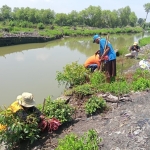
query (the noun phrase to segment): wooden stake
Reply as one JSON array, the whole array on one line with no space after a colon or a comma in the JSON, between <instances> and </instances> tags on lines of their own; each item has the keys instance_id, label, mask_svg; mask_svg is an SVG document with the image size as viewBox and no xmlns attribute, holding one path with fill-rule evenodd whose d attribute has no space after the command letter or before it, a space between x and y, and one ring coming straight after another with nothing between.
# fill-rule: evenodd
<instances>
[{"instance_id":1,"label":"wooden stake","mask_svg":"<svg viewBox=\"0 0 150 150\"><path fill-rule=\"evenodd\" d=\"M46 100L45 97L43 103L42 114L44 111L44 109Z\"/></svg>"}]
</instances>

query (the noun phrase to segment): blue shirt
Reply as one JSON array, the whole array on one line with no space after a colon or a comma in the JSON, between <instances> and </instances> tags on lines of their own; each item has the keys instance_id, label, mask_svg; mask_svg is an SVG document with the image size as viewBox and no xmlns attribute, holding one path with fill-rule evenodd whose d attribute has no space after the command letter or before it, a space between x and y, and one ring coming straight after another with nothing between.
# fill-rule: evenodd
<instances>
[{"instance_id":1,"label":"blue shirt","mask_svg":"<svg viewBox=\"0 0 150 150\"><path fill-rule=\"evenodd\" d=\"M116 53L113 48L110 42L108 40L108 44L106 41L106 39L102 38L102 40L101 38L99 42L100 48L100 54L103 55L105 46L106 44L107 43L107 45L110 49L107 54L109 59L109 61L116 59Z\"/></svg>"}]
</instances>

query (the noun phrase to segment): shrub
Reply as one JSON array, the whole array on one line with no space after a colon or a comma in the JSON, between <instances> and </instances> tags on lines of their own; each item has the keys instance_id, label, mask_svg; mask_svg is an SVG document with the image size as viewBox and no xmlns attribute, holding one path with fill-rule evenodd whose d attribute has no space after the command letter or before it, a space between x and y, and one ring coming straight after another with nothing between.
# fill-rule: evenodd
<instances>
[{"instance_id":1,"label":"shrub","mask_svg":"<svg viewBox=\"0 0 150 150\"><path fill-rule=\"evenodd\" d=\"M98 109L101 113L106 107L106 101L102 98L101 97L99 98L95 96L93 96L86 102L85 106L85 110L87 114L92 114L96 112Z\"/></svg>"},{"instance_id":2,"label":"shrub","mask_svg":"<svg viewBox=\"0 0 150 150\"><path fill-rule=\"evenodd\" d=\"M74 88L74 93L80 97L93 94L95 93L95 90L92 85L88 84L82 84L84 85L80 85Z\"/></svg>"},{"instance_id":3,"label":"shrub","mask_svg":"<svg viewBox=\"0 0 150 150\"><path fill-rule=\"evenodd\" d=\"M38 23L37 28L40 29L44 29L45 27L43 23Z\"/></svg>"},{"instance_id":4,"label":"shrub","mask_svg":"<svg viewBox=\"0 0 150 150\"><path fill-rule=\"evenodd\" d=\"M14 27L15 26L15 22L14 21L10 21L9 24L9 26Z\"/></svg>"},{"instance_id":5,"label":"shrub","mask_svg":"<svg viewBox=\"0 0 150 150\"><path fill-rule=\"evenodd\" d=\"M95 73L94 71L90 78L90 81L92 85L97 87L98 86L100 85L98 84L105 83L105 77L104 73L96 71Z\"/></svg>"},{"instance_id":6,"label":"shrub","mask_svg":"<svg viewBox=\"0 0 150 150\"><path fill-rule=\"evenodd\" d=\"M141 77L145 79L150 79L150 74L149 70L137 69L134 74L133 76L133 80L136 81Z\"/></svg>"},{"instance_id":7,"label":"shrub","mask_svg":"<svg viewBox=\"0 0 150 150\"><path fill-rule=\"evenodd\" d=\"M140 77L141 78L139 78L135 81L133 81L132 85L132 89L135 91L139 91L137 90L141 91L144 90L148 88L150 88L150 80L149 79L145 79Z\"/></svg>"},{"instance_id":8,"label":"shrub","mask_svg":"<svg viewBox=\"0 0 150 150\"><path fill-rule=\"evenodd\" d=\"M94 130L92 129L90 130L86 133L80 137L78 137L73 133L72 133L68 135L66 135L64 139L60 139L58 143L58 145L56 149L57 150L98 150L99 148L99 143L100 143L102 139L99 138L97 132Z\"/></svg>"},{"instance_id":9,"label":"shrub","mask_svg":"<svg viewBox=\"0 0 150 150\"><path fill-rule=\"evenodd\" d=\"M18 145L19 141L23 139L28 139L32 143L39 138L39 134L40 130L38 128L37 118L32 115L29 115L26 120L22 120L17 116L14 114L9 110L1 110L0 115L0 120L1 124L6 126L6 128L5 129L0 131L0 144L4 143L5 144L7 149L11 149Z\"/></svg>"},{"instance_id":10,"label":"shrub","mask_svg":"<svg viewBox=\"0 0 150 150\"><path fill-rule=\"evenodd\" d=\"M86 82L87 80L87 74L89 74L89 71L88 70L84 68L84 66L79 64L76 62L72 62L72 64L68 64L64 67L63 68L63 72L57 72L56 78L60 85L61 84L65 84L69 85L67 84L74 85L80 85Z\"/></svg>"},{"instance_id":11,"label":"shrub","mask_svg":"<svg viewBox=\"0 0 150 150\"><path fill-rule=\"evenodd\" d=\"M73 120L72 119L72 116L74 112L74 108L70 106L67 104L65 104L65 100L60 99L58 100L53 100L49 97L51 96L47 97L45 104L44 110L43 112L46 117L51 118L55 118L57 119L62 123L69 121ZM39 109L42 110L42 106L39 106Z\"/></svg>"},{"instance_id":12,"label":"shrub","mask_svg":"<svg viewBox=\"0 0 150 150\"><path fill-rule=\"evenodd\" d=\"M131 87L130 83L127 83L127 81L117 81L119 82L114 82L110 84L109 84L107 88L108 88L107 91L108 92L112 93L116 95L125 94L129 92L130 92L131 88Z\"/></svg>"}]
</instances>

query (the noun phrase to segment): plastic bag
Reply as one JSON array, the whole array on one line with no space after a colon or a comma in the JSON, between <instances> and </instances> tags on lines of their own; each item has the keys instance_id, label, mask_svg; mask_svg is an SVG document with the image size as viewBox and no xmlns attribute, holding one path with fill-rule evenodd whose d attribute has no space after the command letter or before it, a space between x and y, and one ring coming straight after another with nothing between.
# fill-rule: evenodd
<instances>
[{"instance_id":1,"label":"plastic bag","mask_svg":"<svg viewBox=\"0 0 150 150\"><path fill-rule=\"evenodd\" d=\"M142 59L139 63L140 68L149 70L150 68L150 63L147 61L143 59L143 61Z\"/></svg>"}]
</instances>

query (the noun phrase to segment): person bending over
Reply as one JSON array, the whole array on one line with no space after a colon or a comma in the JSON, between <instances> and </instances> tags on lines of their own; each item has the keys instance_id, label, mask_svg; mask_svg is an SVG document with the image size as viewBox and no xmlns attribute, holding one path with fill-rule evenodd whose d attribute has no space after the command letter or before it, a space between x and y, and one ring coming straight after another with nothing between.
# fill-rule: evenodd
<instances>
[{"instance_id":1,"label":"person bending over","mask_svg":"<svg viewBox=\"0 0 150 150\"><path fill-rule=\"evenodd\" d=\"M103 70L105 73L106 78L106 82L110 83L111 82L115 81L116 71L116 53L113 48L111 44L108 40L104 38L100 38L100 36L96 34L96 35L93 36L93 43L99 44L100 51L99 49L99 51L101 59L101 66L104 66L99 69L103 68Z\"/></svg>"},{"instance_id":2,"label":"person bending over","mask_svg":"<svg viewBox=\"0 0 150 150\"><path fill-rule=\"evenodd\" d=\"M97 55L93 55L88 58L87 59L84 64L84 67L91 70L91 72L94 72L94 70L100 67L100 61L99 54L95 54Z\"/></svg>"}]
</instances>

